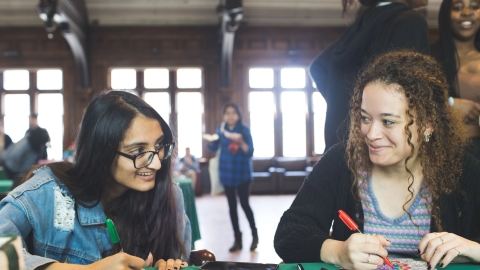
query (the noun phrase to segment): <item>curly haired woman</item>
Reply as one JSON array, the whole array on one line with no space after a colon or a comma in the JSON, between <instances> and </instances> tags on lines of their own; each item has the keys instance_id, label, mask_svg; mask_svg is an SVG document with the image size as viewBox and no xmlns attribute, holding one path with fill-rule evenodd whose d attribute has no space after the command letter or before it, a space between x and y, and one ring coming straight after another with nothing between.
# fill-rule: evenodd
<instances>
[{"instance_id":1,"label":"curly haired woman","mask_svg":"<svg viewBox=\"0 0 480 270\"><path fill-rule=\"evenodd\" d=\"M362 72L357 82L351 102L350 117L351 117L349 142L335 145L321 159L307 178L290 208L284 214L277 228L274 243L276 251L284 261L320 261L336 264L348 269L376 269L384 257L421 257L433 268L438 264L442 267L452 262L480 262L480 162L464 151L465 133L457 116L448 102L447 84L439 66L432 58L413 52L392 52L379 57ZM338 217L337 210L344 210L367 235L352 232Z\"/></svg>"}]
</instances>

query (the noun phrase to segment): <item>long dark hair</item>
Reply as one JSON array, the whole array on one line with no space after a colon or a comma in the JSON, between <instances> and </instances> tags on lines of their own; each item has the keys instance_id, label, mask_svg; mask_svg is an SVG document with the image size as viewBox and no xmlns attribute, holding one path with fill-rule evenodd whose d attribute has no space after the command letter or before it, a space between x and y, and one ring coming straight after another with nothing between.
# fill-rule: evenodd
<instances>
[{"instance_id":1,"label":"long dark hair","mask_svg":"<svg viewBox=\"0 0 480 270\"><path fill-rule=\"evenodd\" d=\"M458 83L457 76L460 64L457 50L454 43L454 39L451 27L451 18L452 0L443 0L440 8L438 17L439 29L439 34L438 39L432 47L432 55L439 61L443 68L449 85L449 93L454 96L458 96ZM474 42L476 49L480 52L480 31L477 31Z\"/></svg>"},{"instance_id":2,"label":"long dark hair","mask_svg":"<svg viewBox=\"0 0 480 270\"><path fill-rule=\"evenodd\" d=\"M111 174L111 167L114 161L119 144L123 141L126 131L135 117L140 115L157 120L160 124L165 137L164 142L173 142L172 132L167 124L157 112L141 98L131 93L120 91L112 91L97 96L89 105L83 118L79 134L76 143L76 161L73 166L66 163L56 163L49 165L54 173L68 188L77 203L85 207L92 207L100 202L103 192L109 188L109 184L114 180ZM162 161L161 169L156 173L155 187L147 192L136 191L131 189L104 207L105 211L114 221L120 235L125 252L145 259L151 251L155 259L186 258L185 249L178 223L177 206L171 176L171 158Z\"/></svg>"},{"instance_id":3,"label":"long dark hair","mask_svg":"<svg viewBox=\"0 0 480 270\"><path fill-rule=\"evenodd\" d=\"M444 74L437 62L430 57L419 53L398 51L381 55L370 63L361 73L356 84L350 105L350 133L347 145L347 158L349 168L354 176L352 190L356 190L359 179L363 178L360 171L371 172L372 164L361 128L361 105L364 88L370 83L386 86L392 86L405 93L407 106L406 114L410 118L404 129L405 133L408 137L407 143L411 148L410 156L405 159L405 169L410 174L408 190L410 194L408 200L403 206L404 211L411 217L406 207L407 203L414 199L412 186L415 179L407 165L415 151L412 141L412 134L409 127L415 124L417 128L418 155L421 163L425 187L431 195L433 204L429 210L435 221L436 228L441 232L440 208L443 198L457 190L458 182L462 172L462 163L466 138L463 125L460 117L448 103L447 86ZM427 124L431 125L433 132L428 143L423 140ZM354 194L358 200L358 190Z\"/></svg>"}]
</instances>

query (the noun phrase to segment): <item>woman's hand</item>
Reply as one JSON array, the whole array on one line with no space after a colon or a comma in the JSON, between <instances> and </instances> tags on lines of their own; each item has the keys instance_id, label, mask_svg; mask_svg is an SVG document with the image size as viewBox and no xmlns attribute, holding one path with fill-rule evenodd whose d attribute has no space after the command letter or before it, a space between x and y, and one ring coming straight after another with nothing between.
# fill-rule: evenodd
<instances>
[{"instance_id":1,"label":"woman's hand","mask_svg":"<svg viewBox=\"0 0 480 270\"><path fill-rule=\"evenodd\" d=\"M480 111L480 104L470 100L458 98L454 98L454 105L453 107L460 110L462 114L462 116L466 119L467 123L471 123L473 122L478 123L479 119Z\"/></svg>"},{"instance_id":2,"label":"woman's hand","mask_svg":"<svg viewBox=\"0 0 480 270\"><path fill-rule=\"evenodd\" d=\"M324 249L330 249L325 244L322 246L321 255L322 262L323 261L336 264L341 266L346 269L376 269L378 265L383 264L383 257L387 257L388 253L384 246L392 245L383 236L354 233L344 242L339 242L338 249L333 248L324 253ZM326 257L332 257L334 256L338 257L332 260ZM331 240L327 240L326 242Z\"/></svg>"},{"instance_id":3,"label":"woman's hand","mask_svg":"<svg viewBox=\"0 0 480 270\"><path fill-rule=\"evenodd\" d=\"M155 265L155 267L158 267L158 270L177 270L181 268L184 268L188 266L188 263L184 262L183 262L179 259L173 260L175 259L169 259L166 261L162 259L160 259Z\"/></svg>"},{"instance_id":4,"label":"woman's hand","mask_svg":"<svg viewBox=\"0 0 480 270\"><path fill-rule=\"evenodd\" d=\"M469 262L480 262L480 244L451 233L445 232L439 233L430 233L425 235L419 244L419 249L421 252L421 258L428 262L433 269L441 261L440 267L444 267L453 261L462 263Z\"/></svg>"}]
</instances>

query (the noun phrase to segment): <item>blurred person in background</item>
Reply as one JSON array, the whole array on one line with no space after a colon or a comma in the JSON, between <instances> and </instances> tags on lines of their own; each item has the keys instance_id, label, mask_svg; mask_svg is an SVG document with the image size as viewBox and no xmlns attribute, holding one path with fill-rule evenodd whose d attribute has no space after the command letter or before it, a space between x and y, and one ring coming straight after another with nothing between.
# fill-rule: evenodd
<instances>
[{"instance_id":1,"label":"blurred person in background","mask_svg":"<svg viewBox=\"0 0 480 270\"><path fill-rule=\"evenodd\" d=\"M0 166L3 166L4 160L4 150L8 148L12 142L12 140L9 135L5 134L4 131L4 125L3 121L0 121Z\"/></svg>"},{"instance_id":2,"label":"blurred person in background","mask_svg":"<svg viewBox=\"0 0 480 270\"><path fill-rule=\"evenodd\" d=\"M444 0L441 5L438 18L439 26L439 38L432 46L432 54L441 64L446 75L449 86L449 99L450 105L459 110L467 127L467 134L470 139L467 150L478 159L480 158L480 127L479 123L480 109L480 1L473 0Z\"/></svg>"},{"instance_id":3,"label":"blurred person in background","mask_svg":"<svg viewBox=\"0 0 480 270\"><path fill-rule=\"evenodd\" d=\"M42 134L47 133L45 134L49 135L47 130L43 128L41 128L38 124L38 114L34 114L36 113L29 115L29 128L26 132L26 135L35 130L40 129L45 130L42 132L33 133L36 135L37 134ZM47 148L46 146L42 151L43 151L41 156L40 159L48 159ZM51 140L47 141L50 142L50 141Z\"/></svg>"},{"instance_id":4,"label":"blurred person in background","mask_svg":"<svg viewBox=\"0 0 480 270\"><path fill-rule=\"evenodd\" d=\"M412 9L428 5L428 0L395 0L391 1L369 0L359 0L364 10L339 39L327 48L318 56L314 59L310 67L310 74L318 89L327 103L327 108L325 128L325 151L338 142L348 140L348 122L349 101L353 91L353 85L358 73L372 57L384 52L401 49L407 49L429 54L430 50L428 38L428 25L423 15ZM357 0L342 0L344 15Z\"/></svg>"},{"instance_id":5,"label":"blurred person in background","mask_svg":"<svg viewBox=\"0 0 480 270\"><path fill-rule=\"evenodd\" d=\"M196 182L196 176L197 172L199 169L199 165L198 161L194 155L191 155L190 149L191 148L187 147L185 156L179 159L178 170L180 174L185 176L191 179L193 187L195 188Z\"/></svg>"},{"instance_id":6,"label":"blurred person in background","mask_svg":"<svg viewBox=\"0 0 480 270\"><path fill-rule=\"evenodd\" d=\"M242 249L242 234L239 227L237 208L237 193L240 200L241 206L245 213L252 231L253 240L249 250L256 250L258 243L258 234L252 210L249 203L249 197L253 181L252 170L253 143L250 130L242 121L242 115L240 109L236 104L231 103L224 106L223 115L224 124L220 124L215 131L220 139L208 143L207 147L210 151L215 152L221 147L219 162L219 175L221 184L223 185L228 202L230 216L234 232L235 240L234 244L229 250L234 252Z\"/></svg>"},{"instance_id":7,"label":"blurred person in background","mask_svg":"<svg viewBox=\"0 0 480 270\"><path fill-rule=\"evenodd\" d=\"M4 169L8 178L17 181L21 177L23 172L31 166L37 164L39 160L44 159L44 154L46 151L46 143L50 141L49 133L44 128L37 128L30 131L19 141L10 145L4 152ZM16 186L18 182L13 185Z\"/></svg>"}]
</instances>

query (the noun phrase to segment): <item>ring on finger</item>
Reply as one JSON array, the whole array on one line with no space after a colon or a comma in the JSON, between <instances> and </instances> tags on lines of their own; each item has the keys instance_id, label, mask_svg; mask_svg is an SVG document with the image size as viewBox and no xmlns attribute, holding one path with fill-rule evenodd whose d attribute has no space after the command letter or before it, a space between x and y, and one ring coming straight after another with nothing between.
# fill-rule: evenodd
<instances>
[{"instance_id":1,"label":"ring on finger","mask_svg":"<svg viewBox=\"0 0 480 270\"><path fill-rule=\"evenodd\" d=\"M444 244L444 241L442 237L439 237L440 241L441 239L442 244Z\"/></svg>"},{"instance_id":2,"label":"ring on finger","mask_svg":"<svg viewBox=\"0 0 480 270\"><path fill-rule=\"evenodd\" d=\"M460 256L461 254L456 248L452 248L459 253L458 254L457 256Z\"/></svg>"},{"instance_id":3,"label":"ring on finger","mask_svg":"<svg viewBox=\"0 0 480 270\"><path fill-rule=\"evenodd\" d=\"M367 261L367 263L370 263L370 254L368 254Z\"/></svg>"}]
</instances>

